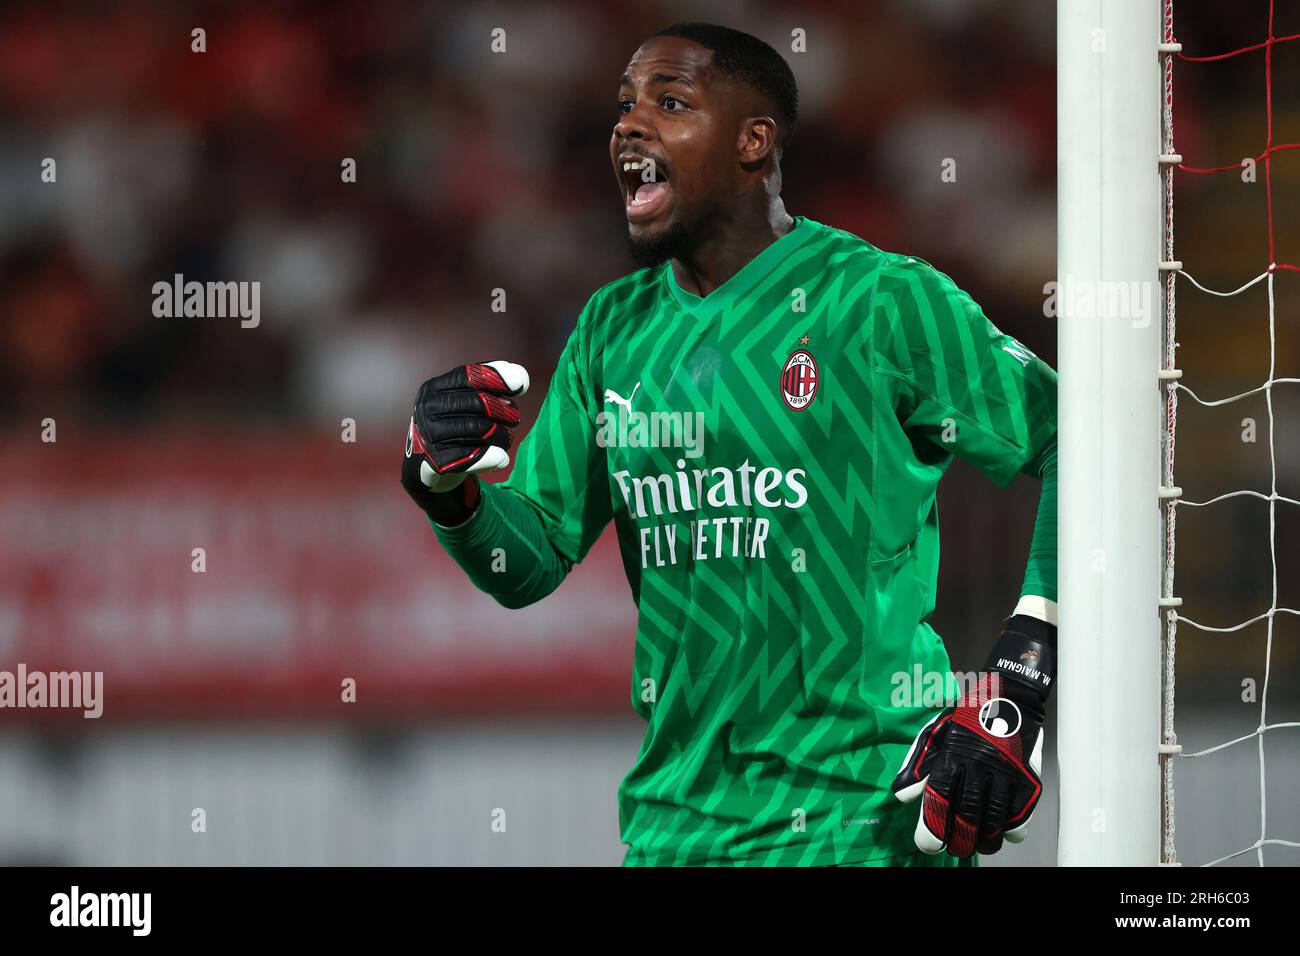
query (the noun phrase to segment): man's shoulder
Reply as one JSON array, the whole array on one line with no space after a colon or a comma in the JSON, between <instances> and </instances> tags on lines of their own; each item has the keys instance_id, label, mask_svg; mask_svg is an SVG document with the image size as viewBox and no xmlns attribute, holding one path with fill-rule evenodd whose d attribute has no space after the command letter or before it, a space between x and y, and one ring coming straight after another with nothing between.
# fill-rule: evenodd
<instances>
[{"instance_id":1,"label":"man's shoulder","mask_svg":"<svg viewBox=\"0 0 1300 956\"><path fill-rule=\"evenodd\" d=\"M810 223L815 228L814 245L822 254L827 268L871 278L877 282L896 286L900 283L933 288L952 283L952 279L921 257L909 253L886 250L847 230L818 223Z\"/></svg>"},{"instance_id":2,"label":"man's shoulder","mask_svg":"<svg viewBox=\"0 0 1300 956\"><path fill-rule=\"evenodd\" d=\"M881 287L893 292L905 292L909 294L909 298L919 296L926 298L937 296L945 297L962 291L953 278L921 257L909 253L884 253L878 280Z\"/></svg>"},{"instance_id":3,"label":"man's shoulder","mask_svg":"<svg viewBox=\"0 0 1300 956\"><path fill-rule=\"evenodd\" d=\"M953 317L973 321L985 321L978 305L950 276L920 256L911 253L885 250L847 231L818 224L827 254L822 261L828 274L841 275L848 271L848 280L859 287L871 305L873 315L888 329L912 326L924 316ZM941 330L954 327L952 323L940 321L937 326Z\"/></svg>"},{"instance_id":4,"label":"man's shoulder","mask_svg":"<svg viewBox=\"0 0 1300 956\"><path fill-rule=\"evenodd\" d=\"M867 240L847 230L804 218L801 225L810 231L802 250L811 253L810 265L840 272L868 274L880 268L890 254L879 248Z\"/></svg>"}]
</instances>

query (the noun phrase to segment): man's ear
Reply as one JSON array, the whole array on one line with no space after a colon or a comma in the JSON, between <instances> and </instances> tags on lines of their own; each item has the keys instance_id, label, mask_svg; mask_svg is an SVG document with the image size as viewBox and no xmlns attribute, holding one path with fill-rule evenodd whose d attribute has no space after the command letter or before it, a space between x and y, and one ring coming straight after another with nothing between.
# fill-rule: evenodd
<instances>
[{"instance_id":1,"label":"man's ear","mask_svg":"<svg viewBox=\"0 0 1300 956\"><path fill-rule=\"evenodd\" d=\"M744 124L739 142L740 160L743 165L760 165L770 154L774 154L776 149L778 130L775 120L769 116L755 116L747 119Z\"/></svg>"}]
</instances>

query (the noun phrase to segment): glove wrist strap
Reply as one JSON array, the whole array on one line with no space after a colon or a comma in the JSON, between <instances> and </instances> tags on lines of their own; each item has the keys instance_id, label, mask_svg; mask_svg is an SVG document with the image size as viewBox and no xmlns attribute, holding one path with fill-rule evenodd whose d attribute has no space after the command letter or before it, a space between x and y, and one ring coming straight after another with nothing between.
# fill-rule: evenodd
<instances>
[{"instance_id":1,"label":"glove wrist strap","mask_svg":"<svg viewBox=\"0 0 1300 956\"><path fill-rule=\"evenodd\" d=\"M445 528L451 528L464 524L473 516L479 503L480 491L477 479L473 476L469 476L460 485L450 491L438 493L429 492L424 501L423 508L429 518L436 524Z\"/></svg>"},{"instance_id":2,"label":"glove wrist strap","mask_svg":"<svg viewBox=\"0 0 1300 956\"><path fill-rule=\"evenodd\" d=\"M1038 619L1025 615L1013 615L1007 622L1004 630L989 655L984 670L999 677L1005 695L1023 706L1027 706L1041 720L1047 698L1055 681L1055 667L1056 627Z\"/></svg>"}]
</instances>

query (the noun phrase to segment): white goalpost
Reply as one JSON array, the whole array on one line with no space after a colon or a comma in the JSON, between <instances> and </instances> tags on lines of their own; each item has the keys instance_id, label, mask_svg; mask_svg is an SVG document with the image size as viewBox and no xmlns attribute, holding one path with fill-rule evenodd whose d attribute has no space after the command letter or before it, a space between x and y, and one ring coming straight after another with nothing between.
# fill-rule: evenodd
<instances>
[{"instance_id":1,"label":"white goalpost","mask_svg":"<svg viewBox=\"0 0 1300 956\"><path fill-rule=\"evenodd\" d=\"M1058 292L1071 291L1058 302L1060 512L1058 693L1060 782L1058 862L1062 865L1155 865L1160 858L1161 466L1162 402L1160 382L1162 336L1160 283L1162 251L1160 0L1058 0Z\"/></svg>"}]
</instances>

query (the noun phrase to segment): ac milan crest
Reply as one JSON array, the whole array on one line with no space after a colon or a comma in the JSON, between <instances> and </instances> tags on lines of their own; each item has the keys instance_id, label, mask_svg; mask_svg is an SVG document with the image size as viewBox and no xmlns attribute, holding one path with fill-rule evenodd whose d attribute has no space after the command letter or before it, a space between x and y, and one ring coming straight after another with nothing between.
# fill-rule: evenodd
<instances>
[{"instance_id":1,"label":"ac milan crest","mask_svg":"<svg viewBox=\"0 0 1300 956\"><path fill-rule=\"evenodd\" d=\"M818 381L818 371L816 362L808 351L800 348L790 355L782 371L781 386L783 397L788 407L799 412L808 407L816 393Z\"/></svg>"}]
</instances>

